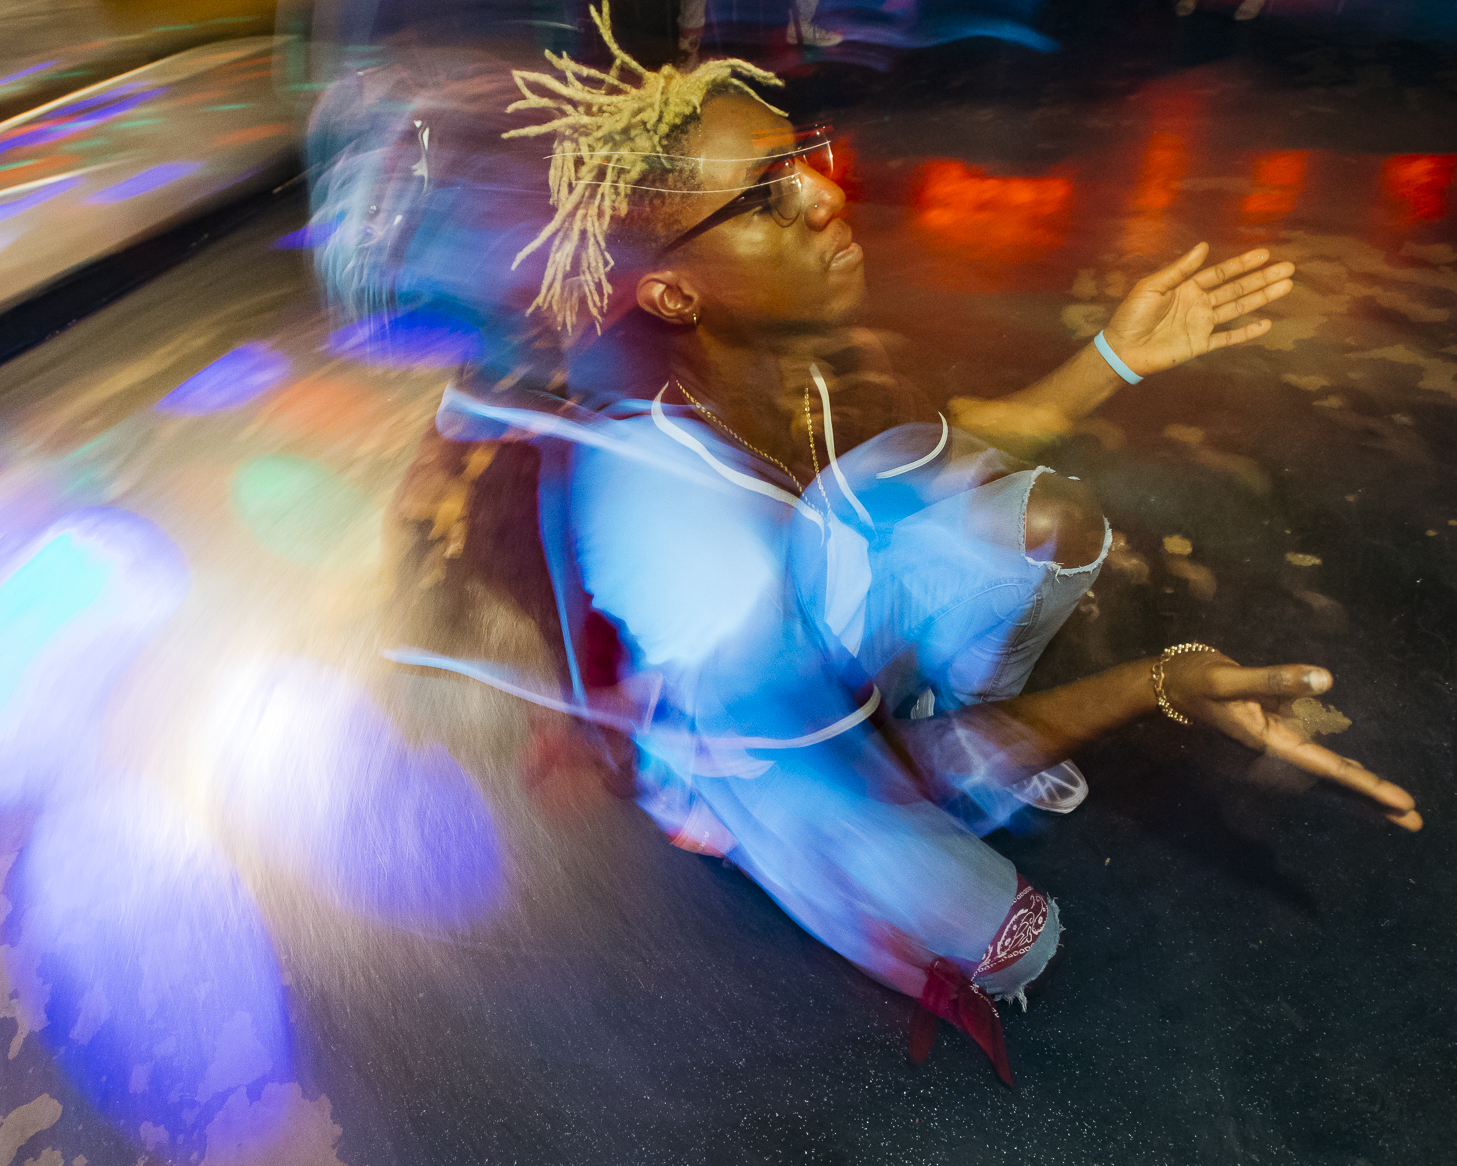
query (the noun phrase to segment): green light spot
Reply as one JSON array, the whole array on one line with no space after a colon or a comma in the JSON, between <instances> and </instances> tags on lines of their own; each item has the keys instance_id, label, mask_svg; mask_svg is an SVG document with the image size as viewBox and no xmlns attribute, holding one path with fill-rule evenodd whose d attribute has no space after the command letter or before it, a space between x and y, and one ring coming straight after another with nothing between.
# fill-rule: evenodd
<instances>
[{"instance_id":1,"label":"green light spot","mask_svg":"<svg viewBox=\"0 0 1457 1166\"><path fill-rule=\"evenodd\" d=\"M60 148L67 152L74 152L109 145L111 140L103 138L93 138L65 144Z\"/></svg>"},{"instance_id":2,"label":"green light spot","mask_svg":"<svg viewBox=\"0 0 1457 1166\"><path fill-rule=\"evenodd\" d=\"M145 118L133 119L116 123L119 128L134 128L158 123L162 121L162 118L153 117L151 118Z\"/></svg>"},{"instance_id":3,"label":"green light spot","mask_svg":"<svg viewBox=\"0 0 1457 1166\"><path fill-rule=\"evenodd\" d=\"M234 103L205 107L205 111L228 111L251 108L253 103Z\"/></svg>"},{"instance_id":4,"label":"green light spot","mask_svg":"<svg viewBox=\"0 0 1457 1166\"><path fill-rule=\"evenodd\" d=\"M94 70L87 68L79 68L57 73L51 75L52 79L86 76L91 74Z\"/></svg>"},{"instance_id":5,"label":"green light spot","mask_svg":"<svg viewBox=\"0 0 1457 1166\"><path fill-rule=\"evenodd\" d=\"M327 83L296 83L282 87L286 90L301 91L317 91L326 89L328 87Z\"/></svg>"},{"instance_id":6,"label":"green light spot","mask_svg":"<svg viewBox=\"0 0 1457 1166\"><path fill-rule=\"evenodd\" d=\"M367 532L359 523L371 510L368 499L336 475L316 463L282 454L248 460L235 474L230 491L233 512L253 538L274 553L299 564L316 565L348 555Z\"/></svg>"},{"instance_id":7,"label":"green light spot","mask_svg":"<svg viewBox=\"0 0 1457 1166\"><path fill-rule=\"evenodd\" d=\"M112 571L87 548L78 545L72 534L65 534L45 544L0 586L0 627L6 647L0 670L0 706L9 701L29 664L51 638L98 598Z\"/></svg>"},{"instance_id":8,"label":"green light spot","mask_svg":"<svg viewBox=\"0 0 1457 1166\"><path fill-rule=\"evenodd\" d=\"M0 171L8 170L35 164L40 159L29 159L29 160L0 164Z\"/></svg>"},{"instance_id":9,"label":"green light spot","mask_svg":"<svg viewBox=\"0 0 1457 1166\"><path fill-rule=\"evenodd\" d=\"M156 26L151 31L176 31L193 29L199 27L197 24L180 24L168 26Z\"/></svg>"}]
</instances>

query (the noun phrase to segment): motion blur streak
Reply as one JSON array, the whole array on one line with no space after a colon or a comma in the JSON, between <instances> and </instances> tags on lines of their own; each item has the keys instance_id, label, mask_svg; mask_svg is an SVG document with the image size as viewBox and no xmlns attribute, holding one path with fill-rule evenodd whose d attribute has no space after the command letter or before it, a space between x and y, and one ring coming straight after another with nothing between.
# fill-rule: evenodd
<instances>
[{"instance_id":1,"label":"motion blur streak","mask_svg":"<svg viewBox=\"0 0 1457 1166\"><path fill-rule=\"evenodd\" d=\"M52 60L35 64L0 78L1 87L55 65L56 61Z\"/></svg>"},{"instance_id":2,"label":"motion blur streak","mask_svg":"<svg viewBox=\"0 0 1457 1166\"><path fill-rule=\"evenodd\" d=\"M0 221L39 205L72 189L79 184L81 178L71 177L51 182L17 198L13 198L0 204Z\"/></svg>"},{"instance_id":3,"label":"motion blur streak","mask_svg":"<svg viewBox=\"0 0 1457 1166\"><path fill-rule=\"evenodd\" d=\"M6 134L0 134L0 153L23 147L56 142L100 125L133 109L165 91L163 86L132 93L126 92L132 86L123 86L118 90L81 100L53 111L53 116L40 123Z\"/></svg>"},{"instance_id":4,"label":"motion blur streak","mask_svg":"<svg viewBox=\"0 0 1457 1166\"><path fill-rule=\"evenodd\" d=\"M322 222L285 233L274 242L273 248L283 250L297 250L308 249L322 245L337 228L338 223Z\"/></svg>"},{"instance_id":5,"label":"motion blur streak","mask_svg":"<svg viewBox=\"0 0 1457 1166\"><path fill-rule=\"evenodd\" d=\"M480 333L476 327L437 311L417 310L400 314L380 312L339 329L330 336L329 345L332 353L371 363L391 367L450 368L481 355Z\"/></svg>"},{"instance_id":6,"label":"motion blur streak","mask_svg":"<svg viewBox=\"0 0 1457 1166\"><path fill-rule=\"evenodd\" d=\"M481 916L495 901L500 889L501 860L491 819L478 787L439 744L411 746L357 685L344 676L301 660L243 665L221 689L203 731L204 772L215 773L216 788L207 795L230 832L241 835L269 863L308 877L315 889L344 908L373 921L415 928L455 928Z\"/></svg>"},{"instance_id":7,"label":"motion blur streak","mask_svg":"<svg viewBox=\"0 0 1457 1166\"><path fill-rule=\"evenodd\" d=\"M84 791L94 779L95 737L110 692L137 654L180 605L188 589L188 568L180 551L155 524L126 511L96 507L65 515L18 554L0 583L0 641L7 645L0 683L0 803L8 807L56 798L58 790Z\"/></svg>"},{"instance_id":8,"label":"motion blur streak","mask_svg":"<svg viewBox=\"0 0 1457 1166\"><path fill-rule=\"evenodd\" d=\"M190 174L201 168L202 162L159 163L95 194L86 200L87 204L105 205L122 201L150 192Z\"/></svg>"},{"instance_id":9,"label":"motion blur streak","mask_svg":"<svg viewBox=\"0 0 1457 1166\"><path fill-rule=\"evenodd\" d=\"M194 416L243 405L268 392L287 376L290 366L286 357L261 343L249 343L238 347L189 378L159 401L156 407L159 411L180 416Z\"/></svg>"},{"instance_id":10,"label":"motion blur streak","mask_svg":"<svg viewBox=\"0 0 1457 1166\"><path fill-rule=\"evenodd\" d=\"M24 851L17 885L25 912L20 942L3 950L13 982L43 959L50 993L40 1024L57 1062L100 1110L128 1129L144 1121L178 1130L179 1150L202 1149L201 1130L188 1131L188 1113L271 1072L289 1072L289 1042L278 969L256 905L214 841L160 796L140 787L91 795L42 815Z\"/></svg>"}]
</instances>

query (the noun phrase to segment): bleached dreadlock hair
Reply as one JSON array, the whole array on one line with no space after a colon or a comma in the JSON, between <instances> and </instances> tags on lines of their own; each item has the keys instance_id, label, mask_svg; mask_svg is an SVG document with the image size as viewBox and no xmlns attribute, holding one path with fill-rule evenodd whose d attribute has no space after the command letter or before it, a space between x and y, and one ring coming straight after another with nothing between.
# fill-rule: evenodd
<instances>
[{"instance_id":1,"label":"bleached dreadlock hair","mask_svg":"<svg viewBox=\"0 0 1457 1166\"><path fill-rule=\"evenodd\" d=\"M638 193L686 188L685 159L673 155L673 147L698 119L706 99L732 90L746 94L783 117L745 82L782 87L780 78L741 59L710 59L685 75L669 65L651 72L620 48L611 32L608 0L588 10L614 60L606 74L549 51L544 56L562 75L562 81L545 73L512 72L523 97L509 106L506 112L545 109L557 115L550 121L505 132L505 138L556 135L549 176L554 217L516 257L512 268L550 239L551 244L545 277L530 310L544 308L563 331L571 332L582 304L599 327L612 288L608 276L614 264L606 245L614 220L623 221Z\"/></svg>"}]
</instances>

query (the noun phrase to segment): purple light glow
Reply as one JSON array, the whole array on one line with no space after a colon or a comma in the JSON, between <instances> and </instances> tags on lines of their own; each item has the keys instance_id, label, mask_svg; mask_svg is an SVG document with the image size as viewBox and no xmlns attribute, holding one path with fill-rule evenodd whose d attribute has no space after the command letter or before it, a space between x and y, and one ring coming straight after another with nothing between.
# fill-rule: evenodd
<instances>
[{"instance_id":1,"label":"purple light glow","mask_svg":"<svg viewBox=\"0 0 1457 1166\"><path fill-rule=\"evenodd\" d=\"M55 65L60 62L53 60L30 66L0 79L0 87Z\"/></svg>"},{"instance_id":2,"label":"purple light glow","mask_svg":"<svg viewBox=\"0 0 1457 1166\"><path fill-rule=\"evenodd\" d=\"M60 180L34 190L27 194L7 202L0 204L0 222L4 220L44 203L76 187L82 180L78 177Z\"/></svg>"},{"instance_id":3,"label":"purple light glow","mask_svg":"<svg viewBox=\"0 0 1457 1166\"><path fill-rule=\"evenodd\" d=\"M282 1006L278 967L257 907L214 837L147 779L110 761L102 729L131 664L184 599L189 585L185 557L161 529L136 514L108 507L70 511L19 548L0 542L0 804L39 811L7 891L25 925L6 933L0 957L12 980L44 967L39 1033L57 1065L97 1109L128 1130L147 1122L170 1129L178 1161L196 1160L205 1152L208 1122L253 1083L291 1074L289 1030ZM247 1139L267 1146L276 1133L266 1118L247 1130ZM36 498L21 513L30 524L45 500ZM0 513L0 534L16 517L9 506Z\"/></svg>"},{"instance_id":4,"label":"purple light glow","mask_svg":"<svg viewBox=\"0 0 1457 1166\"><path fill-rule=\"evenodd\" d=\"M50 117L38 123L22 129L9 138L0 136L0 154L19 148L45 144L94 127L131 110L164 91L161 87L121 97L112 104L82 112L88 108L116 97L114 93L93 97L52 112Z\"/></svg>"},{"instance_id":5,"label":"purple light glow","mask_svg":"<svg viewBox=\"0 0 1457 1166\"><path fill-rule=\"evenodd\" d=\"M233 350L196 373L163 397L156 405L158 411L177 416L198 416L233 408L249 403L271 390L289 374L290 362L285 356L260 343L247 343Z\"/></svg>"},{"instance_id":6,"label":"purple light glow","mask_svg":"<svg viewBox=\"0 0 1457 1166\"><path fill-rule=\"evenodd\" d=\"M97 774L97 784L113 788L44 811L25 847L13 893L23 907L26 926L15 945L1 951L14 973L38 960L46 970L48 1024L40 1032L58 1065L98 1109L126 1129L147 1121L175 1132L168 1161L194 1161L205 1148L205 1126L233 1093L259 1081L290 1077L290 1035L283 1009L278 965L258 908L220 846L171 800L128 774ZM268 1145L273 1131L255 1128L248 1140Z\"/></svg>"},{"instance_id":7,"label":"purple light glow","mask_svg":"<svg viewBox=\"0 0 1457 1166\"><path fill-rule=\"evenodd\" d=\"M193 173L202 167L203 162L174 162L158 164L94 194L84 201L89 205L109 205L148 193Z\"/></svg>"},{"instance_id":8,"label":"purple light glow","mask_svg":"<svg viewBox=\"0 0 1457 1166\"><path fill-rule=\"evenodd\" d=\"M207 737L217 765L216 810L237 840L254 847L270 863L305 876L323 895L364 918L412 929L454 929L488 913L500 897L503 865L493 819L477 784L439 744L412 745L360 686L339 673L302 661L283 661L246 668L216 699Z\"/></svg>"},{"instance_id":9,"label":"purple light glow","mask_svg":"<svg viewBox=\"0 0 1457 1166\"><path fill-rule=\"evenodd\" d=\"M329 239L338 228L338 222L331 221L315 224L311 223L302 228L279 237L271 246L275 249L305 249L320 246Z\"/></svg>"}]
</instances>

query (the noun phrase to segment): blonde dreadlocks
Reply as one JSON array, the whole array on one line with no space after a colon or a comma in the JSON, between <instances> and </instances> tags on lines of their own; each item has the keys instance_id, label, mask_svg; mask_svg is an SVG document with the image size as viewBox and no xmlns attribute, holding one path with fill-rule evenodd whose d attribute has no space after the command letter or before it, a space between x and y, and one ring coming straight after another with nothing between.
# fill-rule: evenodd
<instances>
[{"instance_id":1,"label":"blonde dreadlocks","mask_svg":"<svg viewBox=\"0 0 1457 1166\"><path fill-rule=\"evenodd\" d=\"M602 0L601 10L588 9L615 62L607 74L546 51L546 59L563 75L564 81L543 73L512 71L523 98L508 107L507 112L545 108L558 115L549 122L508 131L503 138L556 135L550 170L551 205L557 209L552 220L515 258L513 268L548 240L552 242L541 290L529 309L546 308L561 329L571 332L582 301L599 328L611 289L608 273L614 265L605 245L612 221L628 213L630 193L649 171L668 172L674 159L663 149L672 137L699 117L703 102L716 91L739 89L783 117L740 78L778 87L784 83L773 74L740 59L709 60L685 75L670 65L649 72L619 47L610 29L608 0ZM622 78L637 77L637 85Z\"/></svg>"}]
</instances>

